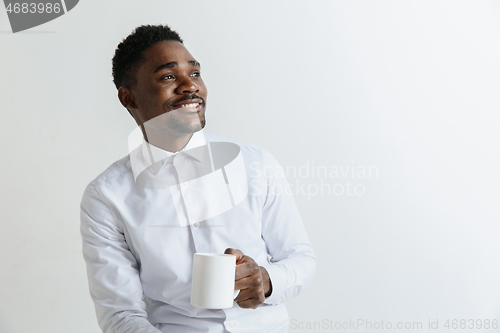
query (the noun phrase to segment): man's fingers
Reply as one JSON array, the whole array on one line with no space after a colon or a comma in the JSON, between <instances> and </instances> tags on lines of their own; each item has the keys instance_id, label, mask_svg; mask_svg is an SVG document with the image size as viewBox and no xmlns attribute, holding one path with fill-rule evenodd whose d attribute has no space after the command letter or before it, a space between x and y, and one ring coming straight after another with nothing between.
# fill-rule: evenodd
<instances>
[{"instance_id":1,"label":"man's fingers","mask_svg":"<svg viewBox=\"0 0 500 333\"><path fill-rule=\"evenodd\" d=\"M255 299L247 299L249 300L242 301L238 303L237 303L239 307L244 308L249 308L254 309L258 308L259 305L263 303Z\"/></svg>"},{"instance_id":2,"label":"man's fingers","mask_svg":"<svg viewBox=\"0 0 500 333\"><path fill-rule=\"evenodd\" d=\"M225 254L231 254L237 257L236 264L237 262L235 277L235 290L241 290L235 300L241 308L252 308L254 309L264 302L265 298L265 290L263 284L263 278L260 266L250 257L243 254L240 250L229 248L225 250Z\"/></svg>"},{"instance_id":3,"label":"man's fingers","mask_svg":"<svg viewBox=\"0 0 500 333\"><path fill-rule=\"evenodd\" d=\"M250 262L245 262L236 266L236 270L235 279L237 281L242 279L253 275L257 275L261 276L260 268L258 264L257 264L253 261L248 261Z\"/></svg>"},{"instance_id":4,"label":"man's fingers","mask_svg":"<svg viewBox=\"0 0 500 333\"><path fill-rule=\"evenodd\" d=\"M242 308L256 308L265 301L265 297L262 293L255 290L245 289L247 290L241 290L239 295L238 296L235 300L236 303Z\"/></svg>"},{"instance_id":5,"label":"man's fingers","mask_svg":"<svg viewBox=\"0 0 500 333\"><path fill-rule=\"evenodd\" d=\"M242 257L243 259L244 255L239 249L227 248L224 253L227 254L235 255L236 257L236 262L238 262Z\"/></svg>"},{"instance_id":6,"label":"man's fingers","mask_svg":"<svg viewBox=\"0 0 500 333\"><path fill-rule=\"evenodd\" d=\"M241 290L241 292L245 291L248 289L253 290L258 289L258 292L263 292L262 276L250 276L242 279L238 280L235 281L235 290Z\"/></svg>"},{"instance_id":7,"label":"man's fingers","mask_svg":"<svg viewBox=\"0 0 500 333\"><path fill-rule=\"evenodd\" d=\"M248 290L242 289L239 292L238 296L233 300L238 303L240 302L251 298L251 294Z\"/></svg>"}]
</instances>

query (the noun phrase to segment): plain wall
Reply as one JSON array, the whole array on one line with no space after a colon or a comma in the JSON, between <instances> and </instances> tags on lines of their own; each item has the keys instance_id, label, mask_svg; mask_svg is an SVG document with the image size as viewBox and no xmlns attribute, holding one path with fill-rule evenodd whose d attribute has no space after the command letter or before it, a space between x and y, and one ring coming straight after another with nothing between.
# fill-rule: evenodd
<instances>
[{"instance_id":1,"label":"plain wall","mask_svg":"<svg viewBox=\"0 0 500 333\"><path fill-rule=\"evenodd\" d=\"M79 206L84 187L110 164L127 154L127 137L134 128L133 120L119 103L111 75L111 58L118 43L138 25L164 23L178 31L193 55L202 63L202 75L208 88L207 131L257 144L272 152L287 171L305 225L317 255L318 270L314 286L287 304L291 321L290 332L326 331L337 323L370 321L375 332L377 322L403 323L403 331L413 332L406 323L421 322L425 333L430 322L439 321L440 332L447 319L499 320L500 310L500 159L499 155L500 87L500 5L499 1L275 1L108 1L82 0L72 11L53 21L21 33L11 34L6 12L0 8L1 183L0 196L0 333L42 332L100 333L89 294L79 231ZM367 327L350 328L339 329L350 333Z\"/></svg>"}]
</instances>

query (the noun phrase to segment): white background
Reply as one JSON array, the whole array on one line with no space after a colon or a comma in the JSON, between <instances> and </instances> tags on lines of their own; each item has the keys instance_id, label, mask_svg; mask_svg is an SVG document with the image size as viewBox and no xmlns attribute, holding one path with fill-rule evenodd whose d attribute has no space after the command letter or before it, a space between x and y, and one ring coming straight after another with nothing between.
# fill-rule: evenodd
<instances>
[{"instance_id":1,"label":"white background","mask_svg":"<svg viewBox=\"0 0 500 333\"><path fill-rule=\"evenodd\" d=\"M317 256L317 276L313 287L287 305L292 324L290 332L313 332L299 327L324 321L342 322L364 319L373 322L423 322L424 333L430 321L439 320L439 331L454 331L443 328L446 319L500 319L500 174L500 113L500 1L230 1L108 1L82 0L72 11L56 20L24 32L12 34L4 7L0 8L0 143L0 332L99 333L88 289L79 231L79 203L85 186L111 163L127 154L127 136L136 124L120 104L111 78L111 59L118 43L138 25L164 23L178 31L193 55L202 63L202 74L209 89L207 131L261 145L273 153L285 168L302 168L302 175L288 179L296 186L296 200ZM357 173L319 178L310 173L318 166L347 171L369 168L378 172L363 177ZM335 187L336 193L315 193L321 181ZM347 182L358 185L358 194L347 194Z\"/></svg>"}]
</instances>

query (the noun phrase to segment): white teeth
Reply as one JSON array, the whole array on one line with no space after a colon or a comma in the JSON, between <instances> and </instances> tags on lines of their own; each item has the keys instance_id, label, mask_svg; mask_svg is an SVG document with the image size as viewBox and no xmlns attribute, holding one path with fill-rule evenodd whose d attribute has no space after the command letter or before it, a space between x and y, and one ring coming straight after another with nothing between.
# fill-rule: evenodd
<instances>
[{"instance_id":1,"label":"white teeth","mask_svg":"<svg viewBox=\"0 0 500 333\"><path fill-rule=\"evenodd\" d=\"M195 107L199 105L199 103L189 103L191 104L187 104L181 105L182 108L191 107Z\"/></svg>"}]
</instances>

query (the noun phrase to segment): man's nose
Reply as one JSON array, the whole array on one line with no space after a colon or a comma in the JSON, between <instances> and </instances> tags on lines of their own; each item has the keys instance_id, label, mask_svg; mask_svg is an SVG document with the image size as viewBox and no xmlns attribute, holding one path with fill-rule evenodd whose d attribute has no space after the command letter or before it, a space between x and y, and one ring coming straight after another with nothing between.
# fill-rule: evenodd
<instances>
[{"instance_id":1,"label":"man's nose","mask_svg":"<svg viewBox=\"0 0 500 333\"><path fill-rule=\"evenodd\" d=\"M185 93L189 93L198 92L199 90L199 86L189 77L187 77L183 79L181 83L178 87L177 90L177 92L181 94Z\"/></svg>"}]
</instances>

